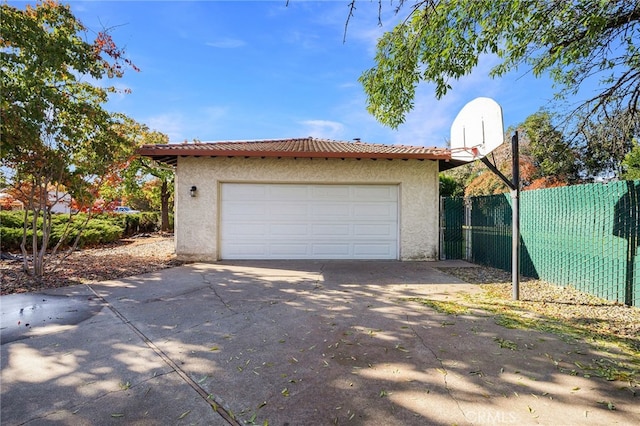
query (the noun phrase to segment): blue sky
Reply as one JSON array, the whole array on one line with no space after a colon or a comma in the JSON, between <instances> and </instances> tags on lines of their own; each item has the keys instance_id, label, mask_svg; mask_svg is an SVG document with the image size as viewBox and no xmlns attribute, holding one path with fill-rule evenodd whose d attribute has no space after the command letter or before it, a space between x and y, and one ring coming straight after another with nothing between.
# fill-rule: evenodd
<instances>
[{"instance_id":1,"label":"blue sky","mask_svg":"<svg viewBox=\"0 0 640 426\"><path fill-rule=\"evenodd\" d=\"M374 64L375 44L382 32L391 29L397 20L390 6L383 10L383 27L378 27L378 1L360 0L343 43L344 29L348 11L348 0L321 1L287 0L272 1L70 1L72 12L92 31L109 28L117 45L125 48L127 56L140 68L140 72L129 71L123 78L115 81L118 87L131 89L131 94L113 96L109 104L110 110L124 113L156 130L169 135L171 142L197 139L204 141L315 137L349 141L359 137L363 142L424 146L446 146L451 124L463 105L478 96L490 96L502 106L505 127L518 124L552 99L553 90L548 79L535 79L524 70L499 79L490 79L487 75L496 58L482 57L476 72L453 84L453 91L436 101L432 86L423 84L419 87L414 110L399 129L393 130L378 123L366 110L366 98L357 77ZM11 2L23 6L25 2Z\"/></svg>"}]
</instances>

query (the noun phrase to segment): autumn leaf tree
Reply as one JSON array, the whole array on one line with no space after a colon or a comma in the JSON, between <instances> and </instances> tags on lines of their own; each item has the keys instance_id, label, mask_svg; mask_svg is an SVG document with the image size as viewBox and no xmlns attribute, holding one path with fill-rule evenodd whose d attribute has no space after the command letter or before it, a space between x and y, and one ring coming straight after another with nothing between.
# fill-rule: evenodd
<instances>
[{"instance_id":1,"label":"autumn leaf tree","mask_svg":"<svg viewBox=\"0 0 640 426\"><path fill-rule=\"evenodd\" d=\"M174 170L167 166L157 163L149 158L140 156L132 152L119 166L120 171L108 183L102 193L111 192L119 197L144 203L150 208L159 210L161 214L161 220L160 227L161 231L169 231L169 224L170 202L173 196L174 186ZM128 118L123 126L123 132L127 134L128 138L135 141L135 147L150 144L169 144L169 136L160 132L151 130L145 125Z\"/></svg>"},{"instance_id":2,"label":"autumn leaf tree","mask_svg":"<svg viewBox=\"0 0 640 426\"><path fill-rule=\"evenodd\" d=\"M110 93L117 90L112 86L103 86L99 84L104 77L121 77L127 67L136 69L115 44L107 31L99 32L93 41L87 41L88 31L72 13L69 6L47 0L22 9L3 3L2 8L0 47L2 95L1 104L1 136L2 166L11 171L9 179L15 188L23 189L23 199L26 203L24 232L22 246L25 270L38 277L45 273L46 253L50 246L51 224L51 208L56 199L67 193L82 203L90 203L122 154L129 155L134 143L121 132L122 116L110 113L104 107ZM33 231L31 244L26 244L28 226ZM32 253L28 256L27 245Z\"/></svg>"}]
</instances>

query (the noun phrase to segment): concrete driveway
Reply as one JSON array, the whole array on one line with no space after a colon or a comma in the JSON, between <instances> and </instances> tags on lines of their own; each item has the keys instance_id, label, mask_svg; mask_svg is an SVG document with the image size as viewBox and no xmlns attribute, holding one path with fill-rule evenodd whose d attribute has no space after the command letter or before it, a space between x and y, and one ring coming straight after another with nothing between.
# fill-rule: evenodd
<instances>
[{"instance_id":1,"label":"concrete driveway","mask_svg":"<svg viewBox=\"0 0 640 426\"><path fill-rule=\"evenodd\" d=\"M567 373L576 359L587 361L599 355L593 348L581 343L562 341L558 336L532 331L507 329L495 324L493 317L481 312L456 316L439 313L411 298L450 300L479 290L433 268L447 265L422 262L294 262L273 261L194 264L123 280L59 289L43 294L2 296L2 362L1 419L3 425L102 425L115 424L158 425L181 424L357 425L576 424L640 424L640 404L629 385Z\"/></svg>"}]
</instances>

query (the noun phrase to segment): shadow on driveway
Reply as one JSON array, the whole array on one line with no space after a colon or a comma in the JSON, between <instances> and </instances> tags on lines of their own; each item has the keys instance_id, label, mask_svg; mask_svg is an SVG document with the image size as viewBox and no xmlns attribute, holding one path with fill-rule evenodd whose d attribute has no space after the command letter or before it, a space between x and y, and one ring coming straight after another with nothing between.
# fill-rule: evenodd
<instances>
[{"instance_id":1,"label":"shadow on driveway","mask_svg":"<svg viewBox=\"0 0 640 426\"><path fill-rule=\"evenodd\" d=\"M194 264L118 281L60 289L53 293L79 297L99 296L105 307L79 324L30 334L28 339L2 344L2 424L44 423L73 424L213 424L248 423L276 425L313 424L421 425L486 424L640 424L640 408L629 384L571 374L571 364L599 357L596 349L581 342L565 341L554 335L534 331L506 329L496 324L492 316L480 311L462 315L441 314L414 299L451 300L480 290L434 269L429 262L267 261Z\"/></svg>"}]
</instances>

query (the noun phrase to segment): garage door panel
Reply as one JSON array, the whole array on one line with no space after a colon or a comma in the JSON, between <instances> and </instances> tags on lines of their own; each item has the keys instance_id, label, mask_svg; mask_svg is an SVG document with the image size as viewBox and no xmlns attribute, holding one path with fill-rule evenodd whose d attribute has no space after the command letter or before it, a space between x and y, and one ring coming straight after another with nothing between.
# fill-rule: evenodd
<instances>
[{"instance_id":1,"label":"garage door panel","mask_svg":"<svg viewBox=\"0 0 640 426\"><path fill-rule=\"evenodd\" d=\"M345 203L337 203L336 202L323 204L317 203L313 204L310 209L311 210L310 215L311 219L336 219L340 218L347 219L351 218L352 213L350 205Z\"/></svg>"},{"instance_id":2,"label":"garage door panel","mask_svg":"<svg viewBox=\"0 0 640 426\"><path fill-rule=\"evenodd\" d=\"M319 186L321 185L316 185L311 188L311 195L312 199L317 200L334 200L338 199L343 200L349 200L351 197L351 187L347 186L329 185Z\"/></svg>"},{"instance_id":3,"label":"garage door panel","mask_svg":"<svg viewBox=\"0 0 640 426\"><path fill-rule=\"evenodd\" d=\"M354 187L352 197L353 201L369 201L374 199L381 202L397 202L397 186L384 186L372 185L370 186L362 186Z\"/></svg>"},{"instance_id":4,"label":"garage door panel","mask_svg":"<svg viewBox=\"0 0 640 426\"><path fill-rule=\"evenodd\" d=\"M395 221L397 217L397 206L391 206L386 203L359 203L354 205L354 215L363 220L384 220Z\"/></svg>"},{"instance_id":5,"label":"garage door panel","mask_svg":"<svg viewBox=\"0 0 640 426\"><path fill-rule=\"evenodd\" d=\"M282 224L273 224L269 226L270 236L275 239L289 239L298 237L299 238L306 238L309 233L309 226L306 224L298 224L284 223Z\"/></svg>"},{"instance_id":6,"label":"garage door panel","mask_svg":"<svg viewBox=\"0 0 640 426\"><path fill-rule=\"evenodd\" d=\"M398 187L393 185L326 185L252 184L223 184L221 192L220 227L220 256L224 259L398 259Z\"/></svg>"},{"instance_id":7,"label":"garage door panel","mask_svg":"<svg viewBox=\"0 0 640 426\"><path fill-rule=\"evenodd\" d=\"M274 243L270 244L269 251L272 257L286 258L287 259L308 258L310 254L308 244L302 242L297 244L293 243L278 244Z\"/></svg>"},{"instance_id":8,"label":"garage door panel","mask_svg":"<svg viewBox=\"0 0 640 426\"><path fill-rule=\"evenodd\" d=\"M254 240L256 236L266 236L269 232L267 224L261 223L243 223L241 224L235 224L229 225L229 232L234 235L241 238L244 237L249 237Z\"/></svg>"},{"instance_id":9,"label":"garage door panel","mask_svg":"<svg viewBox=\"0 0 640 426\"><path fill-rule=\"evenodd\" d=\"M311 235L315 237L332 236L339 236L350 235L352 227L350 225L342 224L315 224L311 226Z\"/></svg>"},{"instance_id":10,"label":"garage door panel","mask_svg":"<svg viewBox=\"0 0 640 426\"><path fill-rule=\"evenodd\" d=\"M240 203L236 201L227 201L224 207L225 213L229 216L233 216L237 217L246 216L252 219L256 217L256 215L265 215L267 212L267 205L265 205L264 201L254 201L250 202Z\"/></svg>"},{"instance_id":11,"label":"garage door panel","mask_svg":"<svg viewBox=\"0 0 640 426\"><path fill-rule=\"evenodd\" d=\"M307 204L299 203L282 203L278 203L270 204L268 208L268 212L269 216L265 219L271 219L275 220L280 219L282 220L287 219L294 219L298 218L305 221L308 215L309 211L309 207Z\"/></svg>"},{"instance_id":12,"label":"garage door panel","mask_svg":"<svg viewBox=\"0 0 640 426\"><path fill-rule=\"evenodd\" d=\"M382 237L390 239L394 239L396 235L396 227L386 223L379 223L377 224L355 224L353 227L353 236L357 238L375 238Z\"/></svg>"},{"instance_id":13,"label":"garage door panel","mask_svg":"<svg viewBox=\"0 0 640 426\"><path fill-rule=\"evenodd\" d=\"M227 259L266 259L269 253L268 251L268 247L262 244L257 244L250 242L248 243L227 243L225 246L225 254Z\"/></svg>"},{"instance_id":14,"label":"garage door panel","mask_svg":"<svg viewBox=\"0 0 640 426\"><path fill-rule=\"evenodd\" d=\"M381 257L390 256L395 253L391 253L390 246L386 244L355 243L354 246L354 256L360 258L377 258Z\"/></svg>"},{"instance_id":15,"label":"garage door panel","mask_svg":"<svg viewBox=\"0 0 640 426\"><path fill-rule=\"evenodd\" d=\"M294 201L305 200L308 198L309 190L306 186L302 185L266 185L269 189L269 199L275 201Z\"/></svg>"},{"instance_id":16,"label":"garage door panel","mask_svg":"<svg viewBox=\"0 0 640 426\"><path fill-rule=\"evenodd\" d=\"M223 195L225 196L225 201L231 201L238 200L236 201L259 200L269 200L268 185L257 185L234 185L233 191L229 191Z\"/></svg>"},{"instance_id":17,"label":"garage door panel","mask_svg":"<svg viewBox=\"0 0 640 426\"><path fill-rule=\"evenodd\" d=\"M314 243L312 246L312 254L319 258L326 258L329 256L333 256L333 258L348 258L350 254L350 250L351 244L344 242L346 243Z\"/></svg>"}]
</instances>

